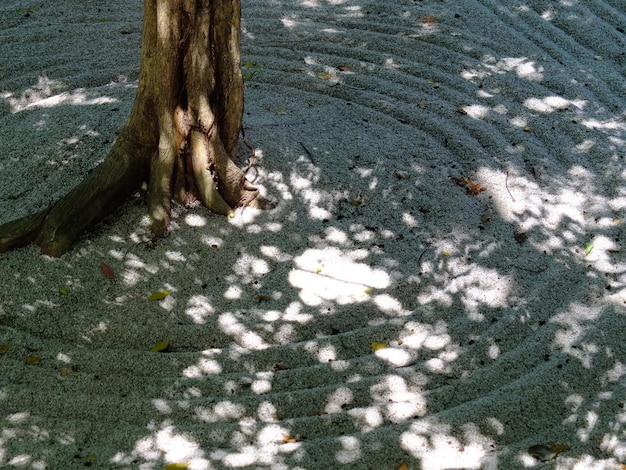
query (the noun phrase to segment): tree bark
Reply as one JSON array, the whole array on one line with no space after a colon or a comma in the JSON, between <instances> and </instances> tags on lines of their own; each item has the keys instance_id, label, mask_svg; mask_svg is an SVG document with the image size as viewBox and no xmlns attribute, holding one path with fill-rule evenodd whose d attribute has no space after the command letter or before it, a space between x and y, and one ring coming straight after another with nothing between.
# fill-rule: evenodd
<instances>
[{"instance_id":1,"label":"tree bark","mask_svg":"<svg viewBox=\"0 0 626 470\"><path fill-rule=\"evenodd\" d=\"M232 214L233 208L250 205L267 209L269 205L246 179L244 172L235 164L243 113L243 83L240 66L240 0L145 0L141 67L137 95L129 118L106 159L78 186L48 209L0 226L0 253L30 243L36 243L46 255L59 256L68 251L77 238L96 222L114 210L148 180L147 205L155 235L162 235L169 227L171 199L187 204L199 198L210 210L220 214Z\"/></svg>"}]
</instances>

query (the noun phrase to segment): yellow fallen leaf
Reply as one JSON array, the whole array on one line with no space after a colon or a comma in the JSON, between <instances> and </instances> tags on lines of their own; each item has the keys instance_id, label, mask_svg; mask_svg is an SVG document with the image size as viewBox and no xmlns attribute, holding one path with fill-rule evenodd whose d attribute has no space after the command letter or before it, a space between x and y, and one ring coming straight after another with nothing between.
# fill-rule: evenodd
<instances>
[{"instance_id":1,"label":"yellow fallen leaf","mask_svg":"<svg viewBox=\"0 0 626 470\"><path fill-rule=\"evenodd\" d=\"M170 341L165 340L157 343L150 349L150 352L164 352L168 350L170 345Z\"/></svg>"},{"instance_id":2,"label":"yellow fallen leaf","mask_svg":"<svg viewBox=\"0 0 626 470\"><path fill-rule=\"evenodd\" d=\"M61 288L59 289L59 293L63 295L67 295L68 293L67 289Z\"/></svg>"},{"instance_id":3,"label":"yellow fallen leaf","mask_svg":"<svg viewBox=\"0 0 626 470\"><path fill-rule=\"evenodd\" d=\"M4 354L9 351L10 347L10 345L8 344L4 344L0 345L0 354Z\"/></svg>"},{"instance_id":4,"label":"yellow fallen leaf","mask_svg":"<svg viewBox=\"0 0 626 470\"><path fill-rule=\"evenodd\" d=\"M294 438L289 435L285 434L284 436L283 434L283 442L286 443L295 443L297 442L295 438Z\"/></svg>"},{"instance_id":5,"label":"yellow fallen leaf","mask_svg":"<svg viewBox=\"0 0 626 470\"><path fill-rule=\"evenodd\" d=\"M183 470L188 468L189 466L189 462L182 462L178 463L172 463L165 465L167 466L162 467L162 470Z\"/></svg>"},{"instance_id":6,"label":"yellow fallen leaf","mask_svg":"<svg viewBox=\"0 0 626 470\"><path fill-rule=\"evenodd\" d=\"M40 364L40 360L38 356L34 355L29 355L27 356L26 357L26 363L29 365L38 365Z\"/></svg>"},{"instance_id":7,"label":"yellow fallen leaf","mask_svg":"<svg viewBox=\"0 0 626 470\"><path fill-rule=\"evenodd\" d=\"M409 470L409 468L407 464L405 463L401 463L403 464L400 464L397 470Z\"/></svg>"},{"instance_id":8,"label":"yellow fallen leaf","mask_svg":"<svg viewBox=\"0 0 626 470\"><path fill-rule=\"evenodd\" d=\"M383 349L387 347L387 344L382 342L372 342L371 345L372 350L375 351Z\"/></svg>"},{"instance_id":9,"label":"yellow fallen leaf","mask_svg":"<svg viewBox=\"0 0 626 470\"><path fill-rule=\"evenodd\" d=\"M60 375L61 377L65 377L69 376L70 372L69 369L65 368L61 368L60 371Z\"/></svg>"},{"instance_id":10,"label":"yellow fallen leaf","mask_svg":"<svg viewBox=\"0 0 626 470\"><path fill-rule=\"evenodd\" d=\"M162 291L157 291L152 293L148 298L149 301L152 301L161 300L165 298L170 294L170 290L166 290Z\"/></svg>"}]
</instances>

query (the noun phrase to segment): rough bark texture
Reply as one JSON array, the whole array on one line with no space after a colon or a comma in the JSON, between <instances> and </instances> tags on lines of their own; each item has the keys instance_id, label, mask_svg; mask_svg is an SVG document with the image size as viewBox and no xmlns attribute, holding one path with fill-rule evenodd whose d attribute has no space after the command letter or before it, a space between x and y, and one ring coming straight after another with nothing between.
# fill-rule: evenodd
<instances>
[{"instance_id":1,"label":"rough bark texture","mask_svg":"<svg viewBox=\"0 0 626 470\"><path fill-rule=\"evenodd\" d=\"M173 198L184 204L199 198L211 211L229 215L234 207L249 205L262 207L265 203L235 163L243 112L243 84L240 67L240 0L145 0L141 71L136 99L129 119L106 159L77 187L46 210L0 226L0 252L31 243L39 245L44 253L57 257L69 250L76 239L93 224L114 210L147 180L148 184L147 205L155 235L163 235L170 223L170 203Z\"/></svg>"}]
</instances>

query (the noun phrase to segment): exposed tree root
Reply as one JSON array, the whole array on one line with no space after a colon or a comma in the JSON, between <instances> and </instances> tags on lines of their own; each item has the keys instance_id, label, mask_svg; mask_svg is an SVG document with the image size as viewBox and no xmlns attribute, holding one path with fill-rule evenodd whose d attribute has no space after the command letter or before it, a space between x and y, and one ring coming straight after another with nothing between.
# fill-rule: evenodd
<instances>
[{"instance_id":1,"label":"exposed tree root","mask_svg":"<svg viewBox=\"0 0 626 470\"><path fill-rule=\"evenodd\" d=\"M78 237L91 226L114 210L148 179L147 206L155 235L162 235L169 227L172 198L184 204L199 199L214 213L230 215L235 207L250 206L266 209L272 206L245 177L245 173L235 163L243 111L243 87L239 59L239 0L215 2L181 2L177 0L147 0L145 4L142 63L138 90L131 116L106 159L78 186L48 209L0 226L0 252L33 243L37 244L46 255L59 256L69 250Z\"/></svg>"}]
</instances>

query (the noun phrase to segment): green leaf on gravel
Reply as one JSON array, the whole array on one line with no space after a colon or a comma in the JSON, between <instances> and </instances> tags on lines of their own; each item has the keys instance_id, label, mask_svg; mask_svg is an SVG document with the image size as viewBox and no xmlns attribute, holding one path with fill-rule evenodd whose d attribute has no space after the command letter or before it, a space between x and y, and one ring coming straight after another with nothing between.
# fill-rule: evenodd
<instances>
[{"instance_id":1,"label":"green leaf on gravel","mask_svg":"<svg viewBox=\"0 0 626 470\"><path fill-rule=\"evenodd\" d=\"M170 342L166 340L156 343L150 350L150 352L165 352L169 349L170 343Z\"/></svg>"},{"instance_id":2,"label":"green leaf on gravel","mask_svg":"<svg viewBox=\"0 0 626 470\"><path fill-rule=\"evenodd\" d=\"M165 298L170 294L170 290L165 290L161 291L157 291L152 293L148 298L149 301L154 301L161 300Z\"/></svg>"}]
</instances>

